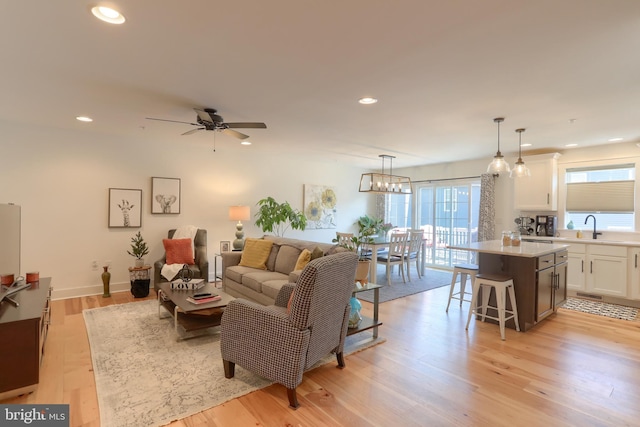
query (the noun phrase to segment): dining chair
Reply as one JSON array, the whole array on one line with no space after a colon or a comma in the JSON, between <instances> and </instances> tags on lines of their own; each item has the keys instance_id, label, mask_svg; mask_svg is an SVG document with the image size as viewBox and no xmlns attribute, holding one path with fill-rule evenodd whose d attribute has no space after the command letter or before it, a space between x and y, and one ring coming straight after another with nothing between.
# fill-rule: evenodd
<instances>
[{"instance_id":1,"label":"dining chair","mask_svg":"<svg viewBox=\"0 0 640 427\"><path fill-rule=\"evenodd\" d=\"M406 283L404 269L406 247L409 233L392 233L389 240L389 247L388 252L379 254L376 259L377 264L386 264L386 274L387 282L390 286L390 280L391 268L395 265L399 265L401 276L402 274L403 283Z\"/></svg>"},{"instance_id":2,"label":"dining chair","mask_svg":"<svg viewBox=\"0 0 640 427\"><path fill-rule=\"evenodd\" d=\"M407 278L411 283L410 270L411 262L415 260L415 265L417 272L419 278L421 278L420 261L420 253L424 234L424 230L420 229L413 229L409 231L409 235L407 243L407 247L405 255L405 259L407 274Z\"/></svg>"},{"instance_id":3,"label":"dining chair","mask_svg":"<svg viewBox=\"0 0 640 427\"><path fill-rule=\"evenodd\" d=\"M340 246L344 247L349 246L353 246L352 237L353 239L354 234L350 233L336 232L337 238L337 244Z\"/></svg>"}]
</instances>

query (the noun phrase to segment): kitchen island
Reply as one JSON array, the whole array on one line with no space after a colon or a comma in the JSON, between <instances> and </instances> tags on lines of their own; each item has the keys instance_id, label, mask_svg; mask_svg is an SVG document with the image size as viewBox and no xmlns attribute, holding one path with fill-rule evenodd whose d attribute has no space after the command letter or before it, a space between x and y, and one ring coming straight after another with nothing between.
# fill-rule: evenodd
<instances>
[{"instance_id":1,"label":"kitchen island","mask_svg":"<svg viewBox=\"0 0 640 427\"><path fill-rule=\"evenodd\" d=\"M501 240L489 241L447 246L453 250L469 251L478 253L477 262L480 274L505 274L513 277L518 313L518 318L521 331L525 332L551 314L566 300L567 268L568 257L567 244L523 242L518 246L503 246ZM514 320L508 320L505 326L515 329L515 324ZM495 306L495 297L492 293L490 303ZM507 309L512 308L507 300Z\"/></svg>"}]
</instances>

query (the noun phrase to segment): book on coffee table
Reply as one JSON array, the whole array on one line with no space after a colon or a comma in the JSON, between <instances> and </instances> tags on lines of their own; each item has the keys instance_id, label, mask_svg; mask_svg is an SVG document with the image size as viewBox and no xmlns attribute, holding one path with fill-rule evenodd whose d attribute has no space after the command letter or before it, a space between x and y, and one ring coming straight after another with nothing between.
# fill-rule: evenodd
<instances>
[{"instance_id":1,"label":"book on coffee table","mask_svg":"<svg viewBox=\"0 0 640 427\"><path fill-rule=\"evenodd\" d=\"M219 295L212 295L212 296L205 298L194 299L193 297L187 297L186 300L194 304L202 304L216 301L221 300L221 296Z\"/></svg>"}]
</instances>

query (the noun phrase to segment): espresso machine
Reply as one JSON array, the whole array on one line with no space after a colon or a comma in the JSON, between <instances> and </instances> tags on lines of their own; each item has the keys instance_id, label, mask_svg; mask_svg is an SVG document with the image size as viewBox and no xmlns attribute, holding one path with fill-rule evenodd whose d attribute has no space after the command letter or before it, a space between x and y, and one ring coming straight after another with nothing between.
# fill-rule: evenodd
<instances>
[{"instance_id":1,"label":"espresso machine","mask_svg":"<svg viewBox=\"0 0 640 427\"><path fill-rule=\"evenodd\" d=\"M536 236L545 236L554 237L556 233L557 217L550 215L537 215L536 218Z\"/></svg>"}]
</instances>

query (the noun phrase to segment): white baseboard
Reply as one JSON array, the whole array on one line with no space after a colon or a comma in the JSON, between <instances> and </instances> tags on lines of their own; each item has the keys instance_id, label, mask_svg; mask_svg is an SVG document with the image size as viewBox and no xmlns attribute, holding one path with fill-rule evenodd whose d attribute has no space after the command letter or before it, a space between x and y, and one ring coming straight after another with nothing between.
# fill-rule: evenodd
<instances>
[{"instance_id":1,"label":"white baseboard","mask_svg":"<svg viewBox=\"0 0 640 427\"><path fill-rule=\"evenodd\" d=\"M52 300L56 300L65 299L103 294L103 285L98 285L67 289L63 289L57 288L53 283ZM130 291L131 286L130 282L115 283L110 283L110 293L128 291ZM150 285L151 288L154 285Z\"/></svg>"}]
</instances>

